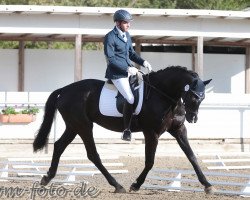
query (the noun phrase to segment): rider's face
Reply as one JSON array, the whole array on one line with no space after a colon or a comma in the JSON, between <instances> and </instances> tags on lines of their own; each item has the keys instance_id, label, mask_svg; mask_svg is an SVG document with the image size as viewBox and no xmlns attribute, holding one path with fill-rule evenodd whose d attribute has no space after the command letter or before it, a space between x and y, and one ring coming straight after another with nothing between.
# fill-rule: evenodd
<instances>
[{"instance_id":1,"label":"rider's face","mask_svg":"<svg viewBox=\"0 0 250 200\"><path fill-rule=\"evenodd\" d=\"M117 24L120 29L124 32L127 32L130 26L130 22L122 21L120 22L116 22L119 24Z\"/></svg>"}]
</instances>

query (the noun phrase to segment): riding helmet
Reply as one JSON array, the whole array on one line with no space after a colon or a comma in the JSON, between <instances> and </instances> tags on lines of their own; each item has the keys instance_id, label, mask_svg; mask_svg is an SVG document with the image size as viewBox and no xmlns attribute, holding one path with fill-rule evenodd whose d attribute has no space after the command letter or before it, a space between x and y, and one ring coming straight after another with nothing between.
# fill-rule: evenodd
<instances>
[{"instance_id":1,"label":"riding helmet","mask_svg":"<svg viewBox=\"0 0 250 200\"><path fill-rule=\"evenodd\" d=\"M115 12L113 18L115 23L115 21L124 21L129 22L133 20L132 17L132 16L128 11L121 9L119 10L118 10Z\"/></svg>"}]
</instances>

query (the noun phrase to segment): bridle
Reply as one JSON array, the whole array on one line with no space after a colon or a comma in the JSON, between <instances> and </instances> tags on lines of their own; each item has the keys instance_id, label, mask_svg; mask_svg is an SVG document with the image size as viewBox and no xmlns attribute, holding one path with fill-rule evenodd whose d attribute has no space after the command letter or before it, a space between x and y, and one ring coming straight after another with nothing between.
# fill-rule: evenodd
<instances>
[{"instance_id":1,"label":"bridle","mask_svg":"<svg viewBox=\"0 0 250 200\"><path fill-rule=\"evenodd\" d=\"M185 105L188 94L190 93L196 97L198 103L199 102L203 101L203 100L205 97L205 91L200 92L193 89L195 85L193 84L198 81L198 79L194 79L191 84L192 85L187 85L184 87L184 91L182 99L183 99L183 104Z\"/></svg>"},{"instance_id":2,"label":"bridle","mask_svg":"<svg viewBox=\"0 0 250 200\"><path fill-rule=\"evenodd\" d=\"M197 99L197 101L201 102L205 97L205 93L204 91L202 92L195 91L193 88L194 86L194 82L199 79L194 79L191 84L191 86L187 85L184 88L182 100L182 102L185 106L187 99L187 97L189 93L193 94ZM138 71L144 75L146 75L147 80L145 81L143 78L142 80L150 89L146 89L146 99L148 99L150 91L151 87L153 89L159 94L165 98L171 101L172 103L177 104L177 102L180 100L176 100L171 97L150 83L149 74L150 73L145 74L144 72L140 71Z\"/></svg>"}]
</instances>

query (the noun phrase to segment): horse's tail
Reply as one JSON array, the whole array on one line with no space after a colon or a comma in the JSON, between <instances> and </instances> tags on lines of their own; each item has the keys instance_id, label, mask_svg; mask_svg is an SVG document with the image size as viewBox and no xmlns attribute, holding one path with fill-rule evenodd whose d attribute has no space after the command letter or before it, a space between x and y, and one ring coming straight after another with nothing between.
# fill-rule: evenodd
<instances>
[{"instance_id":1,"label":"horse's tail","mask_svg":"<svg viewBox=\"0 0 250 200\"><path fill-rule=\"evenodd\" d=\"M56 108L57 98L61 91L61 89L58 89L51 93L45 105L45 109L43 121L33 143L33 151L36 152L39 150L42 150L48 142L48 138L51 128L56 110Z\"/></svg>"}]
</instances>

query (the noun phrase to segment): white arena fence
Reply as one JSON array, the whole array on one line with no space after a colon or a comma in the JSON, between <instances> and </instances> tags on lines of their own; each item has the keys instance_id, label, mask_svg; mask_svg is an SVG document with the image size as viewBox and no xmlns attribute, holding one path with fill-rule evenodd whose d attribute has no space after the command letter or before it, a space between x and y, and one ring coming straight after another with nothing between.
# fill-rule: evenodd
<instances>
[{"instance_id":1,"label":"white arena fence","mask_svg":"<svg viewBox=\"0 0 250 200\"><path fill-rule=\"evenodd\" d=\"M141 186L146 189L174 191L183 191L200 192L204 192L204 187L200 184L194 171L190 170L184 170L162 169L158 169L154 168L150 173L146 180L147 182ZM250 174L223 173L219 172L203 172L209 179L211 184L215 186L216 189L215 194L235 195L239 195L245 197L250 197ZM211 181L213 177L220 178L221 181ZM235 181L234 178L238 180L240 179L240 181ZM151 183L147 183L149 181Z\"/></svg>"},{"instance_id":2,"label":"white arena fence","mask_svg":"<svg viewBox=\"0 0 250 200\"><path fill-rule=\"evenodd\" d=\"M229 94L207 93L205 99L201 104L198 117L199 117L198 122L194 124L185 123L187 127L188 133L190 139L236 139L244 143L248 142L250 138L250 94L239 95L233 94ZM35 106L41 109L37 117L36 121L29 124L0 124L1 139L33 139L35 134L41 123L44 114L43 109L50 92L0 92L0 109L1 109L7 106L13 106L19 109ZM50 136L50 140L54 141L60 137L66 127L58 111L55 119ZM94 129L94 138L120 138L120 134L116 134L95 124ZM143 139L142 133L135 133L132 138L139 139ZM163 134L162 138L173 138L168 134Z\"/></svg>"},{"instance_id":3,"label":"white arena fence","mask_svg":"<svg viewBox=\"0 0 250 200\"><path fill-rule=\"evenodd\" d=\"M49 168L50 167L51 157L42 157L36 158L26 157L19 157L17 158L9 158L6 160L0 162L0 181L34 181L40 181L42 176L46 175ZM101 173L95 166L95 165L88 160L87 157L61 157L56 176L52 181L53 182L67 184L77 184L84 180L84 177L92 177ZM117 174L128 173L128 170L124 169L125 168L124 163L118 162L119 156L102 156L103 164L111 174Z\"/></svg>"},{"instance_id":4,"label":"white arena fence","mask_svg":"<svg viewBox=\"0 0 250 200\"><path fill-rule=\"evenodd\" d=\"M205 164L213 163L218 165L218 167L211 166L207 166L207 169L214 171L204 171L204 173L207 177L210 183L214 185L216 194L232 195L236 195L244 197L250 197L250 175L248 171L249 167L246 163L250 162L250 156L249 152L231 152L211 153L200 153L196 156ZM204 188L199 182L194 170L180 169L165 169L153 168L150 172L145 182L142 187L146 189L174 191L178 192L182 191L199 192L204 192ZM237 163L237 166L226 165L226 163ZM225 173L221 170L227 170L227 173Z\"/></svg>"}]
</instances>

